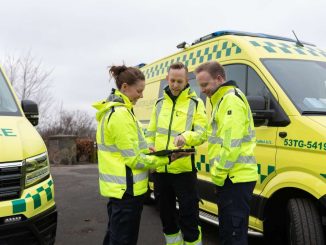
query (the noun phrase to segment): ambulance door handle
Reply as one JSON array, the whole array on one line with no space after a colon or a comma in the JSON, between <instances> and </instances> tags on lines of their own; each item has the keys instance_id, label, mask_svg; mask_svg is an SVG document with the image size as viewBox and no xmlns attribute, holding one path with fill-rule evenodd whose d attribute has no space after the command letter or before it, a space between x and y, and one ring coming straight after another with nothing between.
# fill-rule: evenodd
<instances>
[{"instance_id":1,"label":"ambulance door handle","mask_svg":"<svg viewBox=\"0 0 326 245\"><path fill-rule=\"evenodd\" d=\"M287 136L287 132L279 132L279 136L282 138L285 138Z\"/></svg>"}]
</instances>

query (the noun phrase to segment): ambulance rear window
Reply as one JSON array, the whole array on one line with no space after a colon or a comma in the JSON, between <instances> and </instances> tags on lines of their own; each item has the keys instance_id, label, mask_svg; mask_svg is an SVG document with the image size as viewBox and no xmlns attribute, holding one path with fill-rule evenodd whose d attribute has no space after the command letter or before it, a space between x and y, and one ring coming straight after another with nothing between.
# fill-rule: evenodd
<instances>
[{"instance_id":1,"label":"ambulance rear window","mask_svg":"<svg viewBox=\"0 0 326 245\"><path fill-rule=\"evenodd\" d=\"M326 115L326 62L319 61L305 60L275 59L262 59L263 63L269 71L301 113L306 114L319 114Z\"/></svg>"}]
</instances>

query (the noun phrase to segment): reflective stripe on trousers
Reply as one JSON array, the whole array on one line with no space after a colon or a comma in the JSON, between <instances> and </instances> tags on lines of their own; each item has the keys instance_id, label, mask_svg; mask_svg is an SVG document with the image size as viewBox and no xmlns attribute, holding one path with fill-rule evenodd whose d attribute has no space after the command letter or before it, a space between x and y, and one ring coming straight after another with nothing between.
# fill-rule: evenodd
<instances>
[{"instance_id":1,"label":"reflective stripe on trousers","mask_svg":"<svg viewBox=\"0 0 326 245\"><path fill-rule=\"evenodd\" d=\"M202 235L201 228L202 227L198 226L199 234L199 236L197 240L193 242L189 242L185 241L184 244L187 245L202 245Z\"/></svg>"},{"instance_id":2,"label":"reflective stripe on trousers","mask_svg":"<svg viewBox=\"0 0 326 245\"><path fill-rule=\"evenodd\" d=\"M166 245L183 245L184 243L183 238L180 230L178 233L170 235L164 234L166 242Z\"/></svg>"}]
</instances>

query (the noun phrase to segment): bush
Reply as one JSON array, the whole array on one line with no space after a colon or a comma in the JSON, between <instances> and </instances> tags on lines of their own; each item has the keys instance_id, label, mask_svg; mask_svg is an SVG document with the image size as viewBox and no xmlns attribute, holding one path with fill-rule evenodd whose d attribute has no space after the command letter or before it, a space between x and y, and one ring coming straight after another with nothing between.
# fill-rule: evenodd
<instances>
[{"instance_id":1,"label":"bush","mask_svg":"<svg viewBox=\"0 0 326 245\"><path fill-rule=\"evenodd\" d=\"M84 161L91 162L95 162L94 156L96 155L97 151L95 147L94 148L94 143L95 143L92 139L88 138L79 138L76 140L77 150L77 161L80 162L86 162Z\"/></svg>"}]
</instances>

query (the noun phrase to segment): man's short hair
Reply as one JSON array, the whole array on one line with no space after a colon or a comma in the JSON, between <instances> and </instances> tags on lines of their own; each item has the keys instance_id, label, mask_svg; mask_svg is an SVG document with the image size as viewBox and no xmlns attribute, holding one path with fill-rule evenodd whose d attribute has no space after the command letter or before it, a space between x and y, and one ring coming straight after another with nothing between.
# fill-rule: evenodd
<instances>
[{"instance_id":1,"label":"man's short hair","mask_svg":"<svg viewBox=\"0 0 326 245\"><path fill-rule=\"evenodd\" d=\"M178 69L176 70L185 69L186 73L186 75L188 74L188 70L187 66L186 66L181 62L178 62L171 64L168 70L168 72L172 69Z\"/></svg>"},{"instance_id":2,"label":"man's short hair","mask_svg":"<svg viewBox=\"0 0 326 245\"><path fill-rule=\"evenodd\" d=\"M209 72L208 73L212 76L210 77L217 78L218 75L220 75L225 81L226 79L225 71L222 65L215 61L209 61L211 62L207 62L200 65L196 68L195 73L197 74L203 71Z\"/></svg>"}]
</instances>

